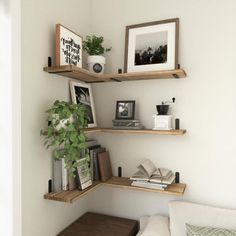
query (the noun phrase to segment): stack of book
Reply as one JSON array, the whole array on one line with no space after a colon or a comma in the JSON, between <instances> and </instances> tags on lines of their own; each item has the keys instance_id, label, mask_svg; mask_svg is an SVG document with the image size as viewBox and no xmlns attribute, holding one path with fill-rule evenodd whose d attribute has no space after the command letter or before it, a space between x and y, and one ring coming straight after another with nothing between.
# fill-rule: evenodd
<instances>
[{"instance_id":1,"label":"stack of book","mask_svg":"<svg viewBox=\"0 0 236 236\"><path fill-rule=\"evenodd\" d=\"M175 177L174 173L170 170L165 168L158 168L154 165L152 161L148 159L145 160L145 161L141 163L138 167L138 171L131 177L130 178L132 181L131 185L133 186L151 189L165 190L166 187L174 182L175 178Z\"/></svg>"},{"instance_id":2,"label":"stack of book","mask_svg":"<svg viewBox=\"0 0 236 236\"><path fill-rule=\"evenodd\" d=\"M142 129L144 128L140 121L138 120L128 120L114 119L116 120L112 120L113 124L113 129L134 129L134 130L138 129Z\"/></svg>"},{"instance_id":3,"label":"stack of book","mask_svg":"<svg viewBox=\"0 0 236 236\"><path fill-rule=\"evenodd\" d=\"M56 160L53 161L53 191L56 192L63 190L73 190L77 188L80 190L83 190L91 185L93 180L101 180L100 169L102 169L99 165L99 159L104 162L104 158L109 160L109 155L105 148L100 145L94 140L87 140L86 144L87 148L86 153L80 155L81 157L77 164L77 169L75 173L75 177L69 174L66 168L65 169L65 164L64 159ZM106 155L103 154L106 153Z\"/></svg>"}]
</instances>

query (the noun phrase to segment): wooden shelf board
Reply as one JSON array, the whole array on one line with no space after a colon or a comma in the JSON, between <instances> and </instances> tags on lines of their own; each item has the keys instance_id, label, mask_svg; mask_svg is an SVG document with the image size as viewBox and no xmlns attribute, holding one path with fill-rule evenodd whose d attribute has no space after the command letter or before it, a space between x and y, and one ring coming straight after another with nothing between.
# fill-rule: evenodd
<instances>
[{"instance_id":1,"label":"wooden shelf board","mask_svg":"<svg viewBox=\"0 0 236 236\"><path fill-rule=\"evenodd\" d=\"M132 72L120 74L105 74L101 77L107 81L129 81L136 80L155 79L172 79L185 78L186 76L186 72L182 69L178 69L174 70L163 70L155 71L137 72Z\"/></svg>"},{"instance_id":2,"label":"wooden shelf board","mask_svg":"<svg viewBox=\"0 0 236 236\"><path fill-rule=\"evenodd\" d=\"M92 133L101 132L101 128L96 128L98 127L94 128L86 128L85 131L86 134Z\"/></svg>"},{"instance_id":3,"label":"wooden shelf board","mask_svg":"<svg viewBox=\"0 0 236 236\"><path fill-rule=\"evenodd\" d=\"M132 181L128 178L122 177L123 178L117 177L113 177L106 182L102 183L102 184L106 186L110 186L114 187L130 189L143 191L159 193L164 194L180 196L183 195L185 190L186 186L185 184L172 184L170 185L164 190L149 189L145 188L131 186Z\"/></svg>"},{"instance_id":4,"label":"wooden shelf board","mask_svg":"<svg viewBox=\"0 0 236 236\"><path fill-rule=\"evenodd\" d=\"M88 133L100 132L107 133L122 133L139 134L148 134L165 135L183 135L187 132L186 131L185 129L175 130L153 130L149 129L137 130L119 129L105 128L89 128L85 129L85 132Z\"/></svg>"},{"instance_id":5,"label":"wooden shelf board","mask_svg":"<svg viewBox=\"0 0 236 236\"><path fill-rule=\"evenodd\" d=\"M97 181L93 181L92 185L86 189L82 191L77 190L69 191L62 191L54 193L48 193L44 195L44 198L50 200L72 203L80 199L80 198L101 185L110 187L123 188L135 190L150 192L159 193L163 194L179 196L183 195L185 190L186 186L185 184L172 184L167 187L166 190L161 190L149 189L138 187L131 186L132 181L125 177L112 177L112 178L105 182Z\"/></svg>"},{"instance_id":6,"label":"wooden shelf board","mask_svg":"<svg viewBox=\"0 0 236 236\"><path fill-rule=\"evenodd\" d=\"M89 83L98 82L105 82L101 77L100 79L100 75L90 72L88 70L71 65L66 65L64 66L58 66L48 67L44 67L44 71L46 72L55 74L71 78Z\"/></svg>"},{"instance_id":7,"label":"wooden shelf board","mask_svg":"<svg viewBox=\"0 0 236 236\"><path fill-rule=\"evenodd\" d=\"M99 186L101 182L99 181L93 181L93 184L89 187L82 191L77 190L67 191L54 192L45 194L44 197L45 199L59 201L63 202L72 203L74 202L83 196L87 194L91 191L98 187Z\"/></svg>"},{"instance_id":8,"label":"wooden shelf board","mask_svg":"<svg viewBox=\"0 0 236 236\"><path fill-rule=\"evenodd\" d=\"M91 72L88 71L88 70L71 65L67 65L63 66L44 67L44 71L49 73L53 73L59 75L71 78L89 83L101 82L126 81L138 80L155 79L170 79L185 78L186 74L184 70L183 69L169 70L154 71L142 72L135 72L119 74L104 74L102 75Z\"/></svg>"}]
</instances>

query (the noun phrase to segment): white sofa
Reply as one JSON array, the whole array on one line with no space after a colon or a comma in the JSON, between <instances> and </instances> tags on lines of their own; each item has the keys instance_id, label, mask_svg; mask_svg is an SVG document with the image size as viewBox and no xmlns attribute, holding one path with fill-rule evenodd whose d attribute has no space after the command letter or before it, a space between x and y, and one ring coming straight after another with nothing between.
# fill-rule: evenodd
<instances>
[{"instance_id":1,"label":"white sofa","mask_svg":"<svg viewBox=\"0 0 236 236\"><path fill-rule=\"evenodd\" d=\"M199 226L206 226L210 227L232 229L236 229L236 210L220 208L204 205L189 202L177 201L170 201L169 206L169 213L170 217L159 216L143 217L140 220L140 231L138 235L141 236L186 236L186 223Z\"/></svg>"}]
</instances>

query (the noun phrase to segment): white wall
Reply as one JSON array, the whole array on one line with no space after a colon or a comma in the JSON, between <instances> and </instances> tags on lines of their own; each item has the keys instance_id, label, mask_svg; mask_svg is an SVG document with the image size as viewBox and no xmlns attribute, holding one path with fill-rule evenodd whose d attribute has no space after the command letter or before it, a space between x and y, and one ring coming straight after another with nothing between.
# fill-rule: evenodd
<instances>
[{"instance_id":1,"label":"white wall","mask_svg":"<svg viewBox=\"0 0 236 236\"><path fill-rule=\"evenodd\" d=\"M0 166L0 235L9 236L13 235L16 236L20 235L21 229L21 177L20 173L21 169L20 163L21 135L20 116L21 112L20 107L21 103L20 96L20 20L20 1L16 0L6 1L4 0L0 2L0 32L1 36L0 51L1 51L0 58L0 103L2 111L0 118L0 156L3 158Z\"/></svg>"},{"instance_id":2,"label":"white wall","mask_svg":"<svg viewBox=\"0 0 236 236\"><path fill-rule=\"evenodd\" d=\"M51 163L51 155L50 151L46 150L43 145L44 140L40 135L40 130L46 125L45 121L46 117L45 112L52 104L56 99L69 100L68 80L55 76L43 72L43 66L47 65L47 57L52 56L55 63L55 43L55 24L60 23L72 29L82 35L86 35L89 31L89 1L85 0L58 1L54 0L43 0L39 1L23 0L22 3L22 203L23 225L22 236L53 236L55 235L87 210L87 199L83 198L78 202L74 204L69 204L44 200L43 196L47 191L47 187L48 179L52 178Z\"/></svg>"},{"instance_id":3,"label":"white wall","mask_svg":"<svg viewBox=\"0 0 236 236\"><path fill-rule=\"evenodd\" d=\"M235 155L234 140L236 112L234 108L236 101L234 89L236 85L234 73L236 44L236 31L232 24L236 19L234 11L236 4L234 0L223 1L185 0L162 0L124 0L114 1L108 0L92 1L80 0L62 1L40 1L22 0L22 186L23 236L53 236L85 211L90 210L134 218L147 214L158 213L167 214L167 202L173 197L151 193L128 191L122 189L100 188L73 205L44 200L43 195L47 190L47 182L51 175L50 152L44 149L43 140L39 135L39 131L44 125L45 116L44 111L57 99L69 100L68 80L45 73L41 69L47 62L47 56L54 56L54 27L56 23L61 23L78 32L83 36L90 32L103 35L107 46L113 46L112 52L108 53L107 71L114 71L123 66L125 30L126 25L176 17L180 18L180 64L188 72L188 78L181 80L161 80L115 83L110 83L93 85L98 122L102 126L110 126L115 113L115 101L119 99L135 99L137 104L137 117L150 129L153 125L152 115L156 113L155 105L174 96L178 99L172 113L181 119L181 126L189 131L186 135L177 137L148 135L96 134L98 140L110 150L115 174L118 166L122 166L124 175L131 175L141 160L148 157L158 165L170 168L181 173L181 180L188 185L184 199L230 207L236 207L235 168Z\"/></svg>"},{"instance_id":4,"label":"white wall","mask_svg":"<svg viewBox=\"0 0 236 236\"><path fill-rule=\"evenodd\" d=\"M118 166L122 166L124 175L129 176L136 170L136 166L145 158L151 158L156 165L166 167L181 173L181 181L187 184L187 189L183 199L223 206L236 208L236 195L235 178L236 152L234 134L236 130L236 100L235 89L236 85L235 74L236 30L232 23L236 21L235 9L236 4L234 0L223 1L187 0L163 0L123 0L115 1L107 0L93 1L92 2L92 33L103 35L107 46L112 46L112 52L107 54L108 71L116 72L118 68L123 68L125 30L126 25L178 17L180 18L180 57L179 62L188 74L187 79L179 80L160 80L99 84L93 85L93 89L98 122L102 126L110 126L115 114L115 101L119 99L136 99L137 117L149 128L153 128L153 120L152 115L156 113L155 105L174 96L177 101L172 112L173 116L181 118L181 128L186 128L188 132L185 136L167 136L118 134L100 134L96 136L110 151L115 174ZM116 215L131 217L160 212L167 213L167 201L172 198L156 194L104 188L90 194L90 203L91 209Z\"/></svg>"}]
</instances>

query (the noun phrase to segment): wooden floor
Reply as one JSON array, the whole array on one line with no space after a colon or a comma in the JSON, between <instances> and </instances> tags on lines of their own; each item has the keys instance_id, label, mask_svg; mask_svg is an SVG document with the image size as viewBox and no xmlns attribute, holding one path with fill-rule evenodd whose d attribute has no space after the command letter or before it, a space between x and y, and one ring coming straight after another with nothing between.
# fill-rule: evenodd
<instances>
[{"instance_id":1,"label":"wooden floor","mask_svg":"<svg viewBox=\"0 0 236 236\"><path fill-rule=\"evenodd\" d=\"M104 186L129 189L141 191L152 192L163 194L178 196L182 196L184 193L186 186L186 184L172 184L170 185L164 190L149 189L138 187L131 186L132 181L128 178L124 177L112 177L112 178L105 182L95 181L94 180L92 185L86 189L82 191L77 190L69 191L62 191L54 193L48 193L44 195L44 198L50 200L72 203L76 201L86 194L100 186Z\"/></svg>"}]
</instances>

